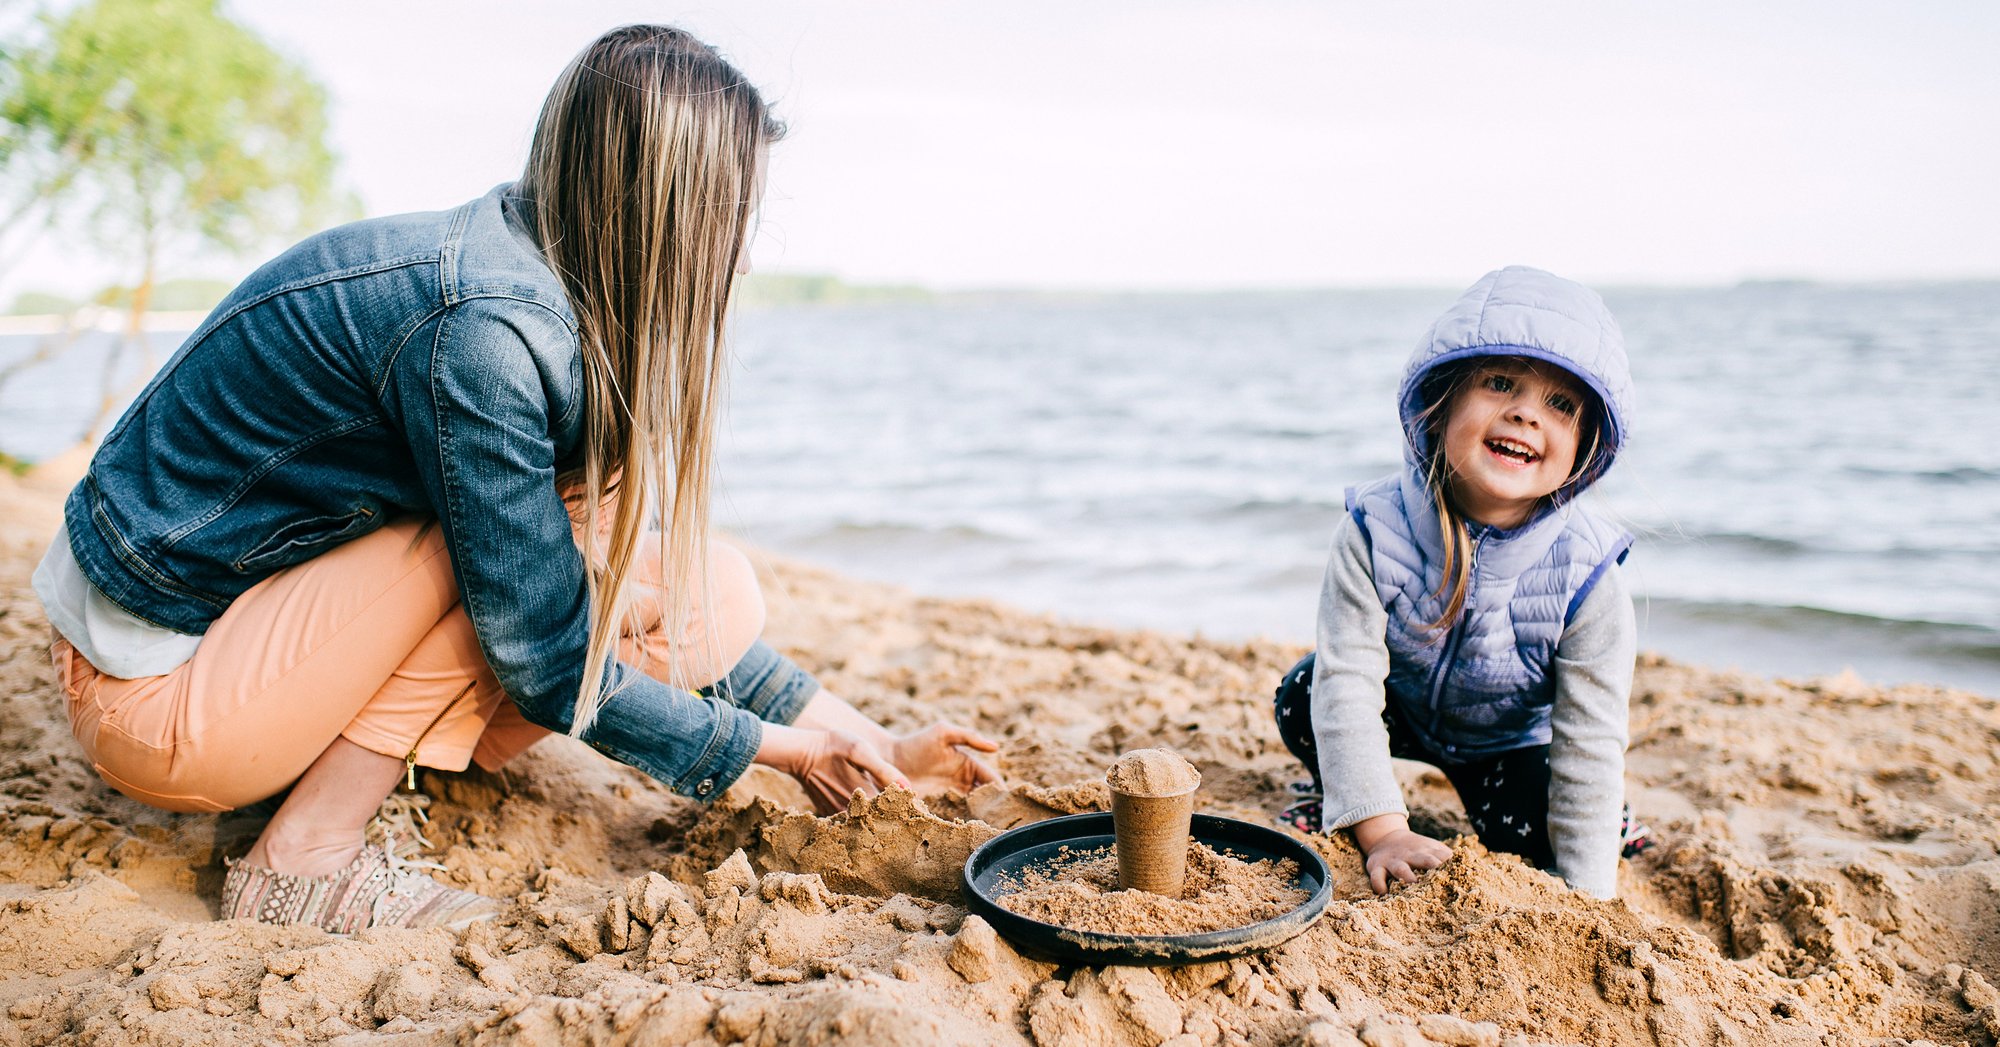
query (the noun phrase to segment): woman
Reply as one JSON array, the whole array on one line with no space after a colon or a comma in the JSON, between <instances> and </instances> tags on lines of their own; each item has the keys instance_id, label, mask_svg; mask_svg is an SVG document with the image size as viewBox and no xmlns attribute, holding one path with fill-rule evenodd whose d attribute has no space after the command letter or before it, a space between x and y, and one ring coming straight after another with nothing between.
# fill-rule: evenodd
<instances>
[{"instance_id":1,"label":"woman","mask_svg":"<svg viewBox=\"0 0 2000 1047\"><path fill-rule=\"evenodd\" d=\"M754 761L793 774L824 810L889 784L970 787L998 776L961 746L992 752L994 743L949 724L894 738L759 640L764 605L744 556L708 538L708 484L724 369L723 321L770 144L784 133L754 89L709 47L673 28L634 25L606 33L566 68L543 107L524 178L452 211L367 220L313 236L254 273L194 333L109 433L65 507L65 523L34 579L57 633L53 650L76 736L101 776L128 796L174 811L225 811L291 790L258 840L224 880L222 915L348 932L371 926L453 925L493 914L494 904L405 869L363 835L381 800L417 767L497 766L551 730L566 732L697 800L714 799Z\"/></svg>"}]
</instances>

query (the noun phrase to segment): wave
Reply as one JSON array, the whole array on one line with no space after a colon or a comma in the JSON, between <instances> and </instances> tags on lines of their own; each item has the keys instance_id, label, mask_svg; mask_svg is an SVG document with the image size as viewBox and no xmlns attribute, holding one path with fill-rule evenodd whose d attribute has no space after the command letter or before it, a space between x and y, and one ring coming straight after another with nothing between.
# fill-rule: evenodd
<instances>
[{"instance_id":1,"label":"wave","mask_svg":"<svg viewBox=\"0 0 2000 1047\"><path fill-rule=\"evenodd\" d=\"M1641 529L1643 540L1668 545L1693 545L1728 551L1735 550L1775 559L1786 559L1818 556L1879 558L1898 561L1933 561L1962 556L1986 556L2000 551L1990 543L1916 546L1904 543L1878 545L1797 539L1753 532L1724 530L1708 531L1692 529L1650 531Z\"/></svg>"},{"instance_id":2,"label":"wave","mask_svg":"<svg viewBox=\"0 0 2000 1047\"><path fill-rule=\"evenodd\" d=\"M1220 430L1220 436L1229 437L1265 438L1282 441L1322 441L1355 434L1354 428L1346 425L1297 426L1246 423L1238 425L1226 426Z\"/></svg>"},{"instance_id":3,"label":"wave","mask_svg":"<svg viewBox=\"0 0 2000 1047\"><path fill-rule=\"evenodd\" d=\"M1792 539L1750 532L1685 530L1680 532L1653 536L1658 540L1734 548L1767 555L1787 557L1805 555L1829 551L1823 547Z\"/></svg>"},{"instance_id":4,"label":"wave","mask_svg":"<svg viewBox=\"0 0 2000 1047\"><path fill-rule=\"evenodd\" d=\"M1263 518L1308 516L1319 521L1329 523L1344 511L1344 497L1326 498L1256 498L1252 497L1204 509L1192 515L1207 519Z\"/></svg>"},{"instance_id":5,"label":"wave","mask_svg":"<svg viewBox=\"0 0 2000 1047\"><path fill-rule=\"evenodd\" d=\"M1875 478L1909 478L1927 482L1948 485L1972 485L1986 483L2000 482L2000 469L1974 466L1963 466L1944 469L1920 470L1909 470L1857 465L1842 466L1841 471L1847 475Z\"/></svg>"},{"instance_id":6,"label":"wave","mask_svg":"<svg viewBox=\"0 0 2000 1047\"><path fill-rule=\"evenodd\" d=\"M1771 604L1655 597L1640 603L1641 616L1655 609L1696 622L1730 626L1742 626L1812 637L1828 645L1838 645L1844 637L1865 637L1871 642L1889 644L1908 654L1938 656L2000 664L2000 629L1969 623L1881 616L1798 604Z\"/></svg>"},{"instance_id":7,"label":"wave","mask_svg":"<svg viewBox=\"0 0 2000 1047\"><path fill-rule=\"evenodd\" d=\"M922 539L940 543L1023 545L1035 541L1032 537L966 523L936 524L890 521L850 521L842 520L786 532L784 538L793 543L872 541L902 541ZM767 531L781 531L786 529L749 526L744 529L751 534Z\"/></svg>"}]
</instances>

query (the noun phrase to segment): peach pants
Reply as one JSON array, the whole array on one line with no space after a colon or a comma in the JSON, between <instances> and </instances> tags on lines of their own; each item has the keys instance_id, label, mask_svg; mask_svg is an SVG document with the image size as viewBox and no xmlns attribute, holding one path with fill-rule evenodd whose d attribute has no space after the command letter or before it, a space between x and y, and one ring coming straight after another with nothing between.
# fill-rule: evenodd
<instances>
[{"instance_id":1,"label":"peach pants","mask_svg":"<svg viewBox=\"0 0 2000 1047\"><path fill-rule=\"evenodd\" d=\"M377 753L444 770L463 770L473 759L490 771L550 733L522 718L486 663L460 598L440 528L413 520L396 523L272 575L237 598L207 632L192 659L166 675L127 680L103 675L59 635L51 649L73 732L98 773L119 792L153 806L181 812L219 812L265 799L289 787L338 736ZM619 655L663 678L675 658L683 659L684 679L719 680L748 650L762 630L765 610L752 568L740 550L711 539L709 569L713 607L691 606L683 637L669 637L659 564L643 536L634 597L636 626L625 629Z\"/></svg>"}]
</instances>

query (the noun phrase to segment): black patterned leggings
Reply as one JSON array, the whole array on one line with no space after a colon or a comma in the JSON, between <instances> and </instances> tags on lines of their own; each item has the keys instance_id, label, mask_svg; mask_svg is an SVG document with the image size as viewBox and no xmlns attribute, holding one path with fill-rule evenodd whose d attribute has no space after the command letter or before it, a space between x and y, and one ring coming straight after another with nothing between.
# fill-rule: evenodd
<instances>
[{"instance_id":1,"label":"black patterned leggings","mask_svg":"<svg viewBox=\"0 0 2000 1047\"><path fill-rule=\"evenodd\" d=\"M1384 724L1388 728L1390 756L1424 762L1439 768L1455 788L1482 843L1491 851L1518 854L1540 869L1553 868L1554 860L1548 836L1548 800L1550 780L1549 744L1530 746L1463 763L1450 763L1421 743L1392 703L1385 703ZM1319 787L1319 761L1311 720L1310 690L1316 657L1310 653L1283 677L1275 693L1275 714L1280 735L1289 750L1304 764Z\"/></svg>"}]
</instances>

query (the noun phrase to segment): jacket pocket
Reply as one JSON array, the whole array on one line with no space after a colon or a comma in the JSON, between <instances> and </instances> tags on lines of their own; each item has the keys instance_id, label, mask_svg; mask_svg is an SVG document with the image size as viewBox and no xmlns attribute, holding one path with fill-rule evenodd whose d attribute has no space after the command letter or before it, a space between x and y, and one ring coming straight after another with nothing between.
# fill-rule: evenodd
<instances>
[{"instance_id":1,"label":"jacket pocket","mask_svg":"<svg viewBox=\"0 0 2000 1047\"><path fill-rule=\"evenodd\" d=\"M233 567L239 573L248 574L272 570L305 560L327 548L371 530L376 516L374 509L362 506L347 515L315 518L287 523L265 541L235 561Z\"/></svg>"}]
</instances>

